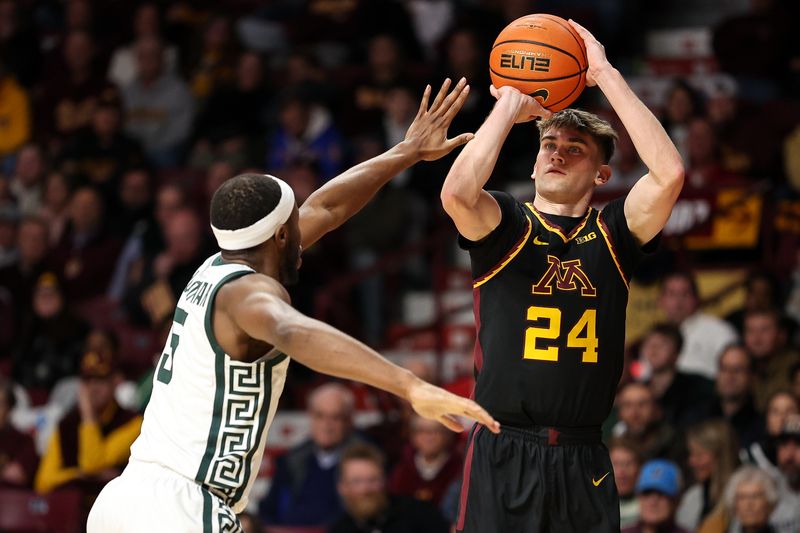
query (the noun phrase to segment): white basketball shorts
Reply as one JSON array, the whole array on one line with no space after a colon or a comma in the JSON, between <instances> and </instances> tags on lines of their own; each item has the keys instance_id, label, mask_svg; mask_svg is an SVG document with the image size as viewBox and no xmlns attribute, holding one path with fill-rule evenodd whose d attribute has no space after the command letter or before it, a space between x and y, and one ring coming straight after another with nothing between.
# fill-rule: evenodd
<instances>
[{"instance_id":1,"label":"white basketball shorts","mask_svg":"<svg viewBox=\"0 0 800 533\"><path fill-rule=\"evenodd\" d=\"M107 484L100 493L89 514L87 525L87 533L241 533L242 529L233 511L216 496L204 489L194 481L160 465L135 461L131 461L120 476Z\"/></svg>"}]
</instances>

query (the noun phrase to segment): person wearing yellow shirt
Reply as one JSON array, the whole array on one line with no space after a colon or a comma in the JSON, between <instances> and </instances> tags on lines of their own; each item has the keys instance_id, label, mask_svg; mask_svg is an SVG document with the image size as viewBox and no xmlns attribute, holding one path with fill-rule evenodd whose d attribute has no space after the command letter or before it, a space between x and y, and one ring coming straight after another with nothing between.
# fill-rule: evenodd
<instances>
[{"instance_id":1,"label":"person wearing yellow shirt","mask_svg":"<svg viewBox=\"0 0 800 533\"><path fill-rule=\"evenodd\" d=\"M0 60L0 159L13 153L29 140L31 132L31 120L28 95L12 75L8 74L4 64Z\"/></svg>"},{"instance_id":2,"label":"person wearing yellow shirt","mask_svg":"<svg viewBox=\"0 0 800 533\"><path fill-rule=\"evenodd\" d=\"M83 355L81 363L81 376L78 393L78 405L64 416L51 437L36 476L34 487L37 492L45 493L66 485L74 486L83 489L87 495L96 495L106 482L119 474L127 463L131 445L140 433L142 418L138 413L121 408L114 399L114 391L120 379L110 354L90 351Z\"/></svg>"}]
</instances>

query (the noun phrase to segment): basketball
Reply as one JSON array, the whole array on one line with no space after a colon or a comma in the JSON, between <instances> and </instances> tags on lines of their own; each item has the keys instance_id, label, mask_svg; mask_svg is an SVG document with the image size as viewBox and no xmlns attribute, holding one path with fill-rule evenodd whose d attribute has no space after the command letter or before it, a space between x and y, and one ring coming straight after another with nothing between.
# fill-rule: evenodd
<instances>
[{"instance_id":1,"label":"basketball","mask_svg":"<svg viewBox=\"0 0 800 533\"><path fill-rule=\"evenodd\" d=\"M511 86L537 99L543 106L551 111L557 111L567 107L578 98L585 86L588 62L583 40L567 21L559 17L547 14L532 14L517 19L504 28L496 39L490 54L490 75L494 87Z\"/></svg>"}]
</instances>

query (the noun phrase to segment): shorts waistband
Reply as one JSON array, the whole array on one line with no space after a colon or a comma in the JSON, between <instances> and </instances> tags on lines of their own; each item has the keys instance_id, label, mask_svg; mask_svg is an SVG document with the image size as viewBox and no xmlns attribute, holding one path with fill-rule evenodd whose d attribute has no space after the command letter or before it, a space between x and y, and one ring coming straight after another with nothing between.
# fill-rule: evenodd
<instances>
[{"instance_id":1,"label":"shorts waistband","mask_svg":"<svg viewBox=\"0 0 800 533\"><path fill-rule=\"evenodd\" d=\"M598 444L602 442L602 432L600 427L571 428L540 426L537 425L524 427L519 427L504 425L501 428L501 432L506 432L518 437L531 440L552 446L579 444Z\"/></svg>"}]
</instances>

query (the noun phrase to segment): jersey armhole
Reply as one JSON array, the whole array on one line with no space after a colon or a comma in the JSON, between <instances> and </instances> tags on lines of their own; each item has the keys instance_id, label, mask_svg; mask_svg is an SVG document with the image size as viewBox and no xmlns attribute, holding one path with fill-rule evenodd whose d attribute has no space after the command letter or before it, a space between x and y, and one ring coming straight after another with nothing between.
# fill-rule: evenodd
<instances>
[{"instance_id":1,"label":"jersey armhole","mask_svg":"<svg viewBox=\"0 0 800 533\"><path fill-rule=\"evenodd\" d=\"M598 226L616 267L627 289L630 289L629 285L629 281L623 269L620 261L620 257L612 240L610 231L609 231L603 218L603 210L598 212L597 218Z\"/></svg>"},{"instance_id":2,"label":"jersey armhole","mask_svg":"<svg viewBox=\"0 0 800 533\"><path fill-rule=\"evenodd\" d=\"M473 288L476 288L484 284L497 274L511 262L526 244L531 234L533 225L532 221L529 215L525 212L526 220L526 228L525 232L518 242L514 244L502 259L493 267L487 272L481 276L473 280Z\"/></svg>"}]
</instances>

